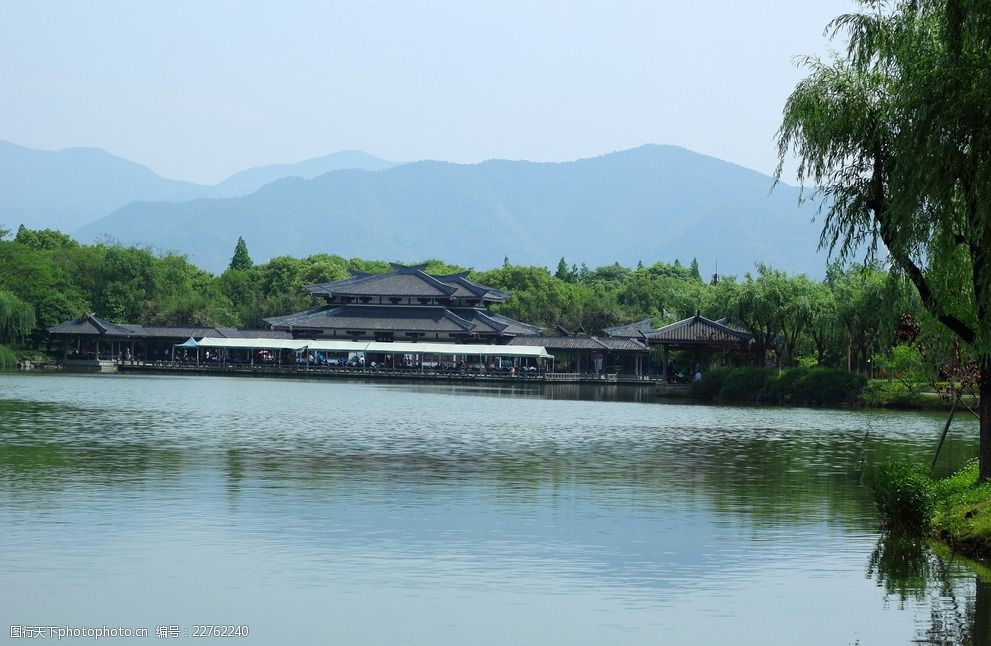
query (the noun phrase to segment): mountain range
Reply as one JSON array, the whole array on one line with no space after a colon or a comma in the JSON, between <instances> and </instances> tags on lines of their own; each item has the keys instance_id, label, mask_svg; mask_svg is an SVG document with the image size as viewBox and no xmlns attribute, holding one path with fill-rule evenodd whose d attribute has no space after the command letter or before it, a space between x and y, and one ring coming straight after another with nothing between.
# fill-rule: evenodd
<instances>
[{"instance_id":1,"label":"mountain range","mask_svg":"<svg viewBox=\"0 0 991 646\"><path fill-rule=\"evenodd\" d=\"M91 148L55 152L50 191L46 194L42 163L37 163L31 174L8 175L7 144L0 146L0 223L17 226L11 212L39 212L46 202L63 209L79 208L62 222L44 225L72 232L81 241L108 239L187 254L191 261L216 273L226 268L238 236L243 236L256 263L281 255L305 256L316 252L402 261L436 258L481 269L499 266L507 256L512 263L556 266L559 258L590 265L698 259L705 273L741 274L761 261L789 271L823 276L826 258L817 251L819 225L812 222L816 207L798 204L798 188L779 183L758 172L675 146L647 145L594 158L559 163L495 160L469 165L426 160L397 165L354 150L296 164L261 167L239 173L213 187L165 180L146 168ZM6 187L28 176L30 180L11 201ZM84 169L72 175L70 161L81 163ZM31 203L29 188L39 196Z\"/></svg>"},{"instance_id":2,"label":"mountain range","mask_svg":"<svg viewBox=\"0 0 991 646\"><path fill-rule=\"evenodd\" d=\"M276 180L291 176L309 178L340 169L380 170L396 165L360 151L344 151L292 164L276 164L246 169L213 186L163 178L148 168L96 148L73 148L55 151L35 150L0 140L0 223L12 228L22 224L30 228L51 228L72 232L134 201L175 202L200 198L220 198L247 195Z\"/></svg>"}]
</instances>

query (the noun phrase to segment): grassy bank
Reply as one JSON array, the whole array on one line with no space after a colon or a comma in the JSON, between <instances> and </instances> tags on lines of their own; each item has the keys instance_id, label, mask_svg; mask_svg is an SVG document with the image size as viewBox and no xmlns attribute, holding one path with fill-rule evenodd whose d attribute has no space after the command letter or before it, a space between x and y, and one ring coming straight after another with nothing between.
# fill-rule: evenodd
<instances>
[{"instance_id":1,"label":"grassy bank","mask_svg":"<svg viewBox=\"0 0 991 646\"><path fill-rule=\"evenodd\" d=\"M872 477L873 494L885 528L889 533L913 537L926 537L940 540L955 552L991 563L991 482L977 484L979 469L976 459L953 475L941 480L932 480L926 468L907 459L880 464Z\"/></svg>"},{"instance_id":2,"label":"grassy bank","mask_svg":"<svg viewBox=\"0 0 991 646\"><path fill-rule=\"evenodd\" d=\"M869 380L858 374L839 369L815 367L779 370L772 368L738 367L734 368L714 368L706 373L702 381L692 384L692 396L700 401L741 404L771 404L794 405L845 406L941 411L950 409L952 402L933 392L925 392L918 388L910 390L900 383L883 380ZM977 397L964 396L962 405L977 408Z\"/></svg>"},{"instance_id":3,"label":"grassy bank","mask_svg":"<svg viewBox=\"0 0 991 646\"><path fill-rule=\"evenodd\" d=\"M991 562L991 481L977 485L978 463L974 461L951 477L936 482L934 486L936 505L932 523L935 535L950 546L956 552L986 561Z\"/></svg>"},{"instance_id":4,"label":"grassy bank","mask_svg":"<svg viewBox=\"0 0 991 646\"><path fill-rule=\"evenodd\" d=\"M864 388L858 397L864 406L876 408L890 408L894 409L948 411L952 406L952 401L948 398L941 397L936 393L917 390L912 392L900 384L889 382L885 380L871 380ZM976 409L978 401L976 397L964 395L961 401L961 405Z\"/></svg>"}]
</instances>

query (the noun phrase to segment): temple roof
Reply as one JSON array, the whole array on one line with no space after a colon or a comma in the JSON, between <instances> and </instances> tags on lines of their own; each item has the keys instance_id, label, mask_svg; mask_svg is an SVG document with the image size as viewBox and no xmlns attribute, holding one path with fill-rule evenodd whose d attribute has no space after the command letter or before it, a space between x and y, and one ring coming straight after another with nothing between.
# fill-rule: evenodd
<instances>
[{"instance_id":1,"label":"temple roof","mask_svg":"<svg viewBox=\"0 0 991 646\"><path fill-rule=\"evenodd\" d=\"M73 320L64 322L49 328L48 333L59 335L72 335L122 338L161 339L217 337L228 338L288 338L292 336L283 331L263 330L245 330L226 327L200 327L184 326L180 327L162 326L145 326L134 324L110 323L90 312Z\"/></svg>"},{"instance_id":2,"label":"temple roof","mask_svg":"<svg viewBox=\"0 0 991 646\"><path fill-rule=\"evenodd\" d=\"M277 328L297 327L311 329L316 328L342 330L364 330L429 332L471 332L475 326L470 322L460 317L443 307L403 307L345 305L341 306L326 306L301 313L265 320Z\"/></svg>"},{"instance_id":3,"label":"temple roof","mask_svg":"<svg viewBox=\"0 0 991 646\"><path fill-rule=\"evenodd\" d=\"M639 338L656 343L709 345L716 344L733 344L746 343L752 341L752 335L748 332L731 327L723 322L710 320L697 314L695 316L658 328L652 327L657 319L650 319L622 326L604 329L605 334L615 337Z\"/></svg>"},{"instance_id":4,"label":"temple roof","mask_svg":"<svg viewBox=\"0 0 991 646\"><path fill-rule=\"evenodd\" d=\"M288 329L371 330L397 332L463 332L475 334L498 334L507 335L540 333L543 329L479 308L447 308L439 306L409 306L353 305L324 305L291 315L268 318L266 322L278 329Z\"/></svg>"},{"instance_id":5,"label":"temple roof","mask_svg":"<svg viewBox=\"0 0 991 646\"><path fill-rule=\"evenodd\" d=\"M543 328L518 321L507 316L489 311L475 308L450 308L451 312L477 326L476 330L481 332L491 330L504 334L523 335L543 334Z\"/></svg>"},{"instance_id":6,"label":"temple roof","mask_svg":"<svg viewBox=\"0 0 991 646\"><path fill-rule=\"evenodd\" d=\"M81 316L77 319L61 323L48 329L49 333L60 334L71 334L93 336L138 337L148 336L140 325L120 324L108 322L92 313L88 313Z\"/></svg>"},{"instance_id":7,"label":"temple roof","mask_svg":"<svg viewBox=\"0 0 991 646\"><path fill-rule=\"evenodd\" d=\"M313 296L330 297L334 296L369 297L456 298L475 298L492 302L503 302L510 296L503 291L473 282L467 278L468 272L439 276L432 276L424 273L425 265L407 266L392 263L392 271L380 274L371 274L352 270L352 277L337 281L307 285L303 287Z\"/></svg>"},{"instance_id":8,"label":"temple roof","mask_svg":"<svg viewBox=\"0 0 991 646\"><path fill-rule=\"evenodd\" d=\"M641 338L646 334L660 328L657 325L661 319L655 317L628 324L602 329L605 334L612 337Z\"/></svg>"},{"instance_id":9,"label":"temple roof","mask_svg":"<svg viewBox=\"0 0 991 646\"><path fill-rule=\"evenodd\" d=\"M586 336L550 336L531 335L515 337L509 341L508 345L531 346L542 346L559 350L569 350L607 352L647 352L648 348L642 343L633 339Z\"/></svg>"}]
</instances>

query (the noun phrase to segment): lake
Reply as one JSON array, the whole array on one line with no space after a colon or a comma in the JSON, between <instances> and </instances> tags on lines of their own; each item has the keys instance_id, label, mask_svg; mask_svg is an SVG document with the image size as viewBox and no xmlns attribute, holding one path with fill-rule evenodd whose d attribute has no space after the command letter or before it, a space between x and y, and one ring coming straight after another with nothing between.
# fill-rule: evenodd
<instances>
[{"instance_id":1,"label":"lake","mask_svg":"<svg viewBox=\"0 0 991 646\"><path fill-rule=\"evenodd\" d=\"M148 629L149 637L113 638L114 645L193 637L219 626L247 626L248 636L208 637L214 641L257 644L563 644L991 644L980 616L991 599L991 585L966 563L918 545L882 541L865 474L878 462L905 454L929 461L946 416L906 412L703 406L646 401L642 390L359 383L212 377L0 374L0 640L11 630L52 626ZM954 423L938 467L943 474L977 455L977 421L960 416Z\"/></svg>"}]
</instances>

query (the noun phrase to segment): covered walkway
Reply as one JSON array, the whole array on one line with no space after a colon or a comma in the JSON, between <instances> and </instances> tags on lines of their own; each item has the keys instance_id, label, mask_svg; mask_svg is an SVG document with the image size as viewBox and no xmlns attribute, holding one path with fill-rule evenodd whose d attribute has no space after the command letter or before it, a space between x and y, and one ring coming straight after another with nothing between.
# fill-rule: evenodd
<instances>
[{"instance_id":1,"label":"covered walkway","mask_svg":"<svg viewBox=\"0 0 991 646\"><path fill-rule=\"evenodd\" d=\"M311 370L344 369L350 368L415 371L456 370L478 372L544 372L553 368L553 357L543 346L509 346L505 345L358 341L330 339L310 340L304 339L238 338L204 337L198 341L193 338L175 346L172 365L188 365L195 361L195 365L296 365Z\"/></svg>"}]
</instances>

